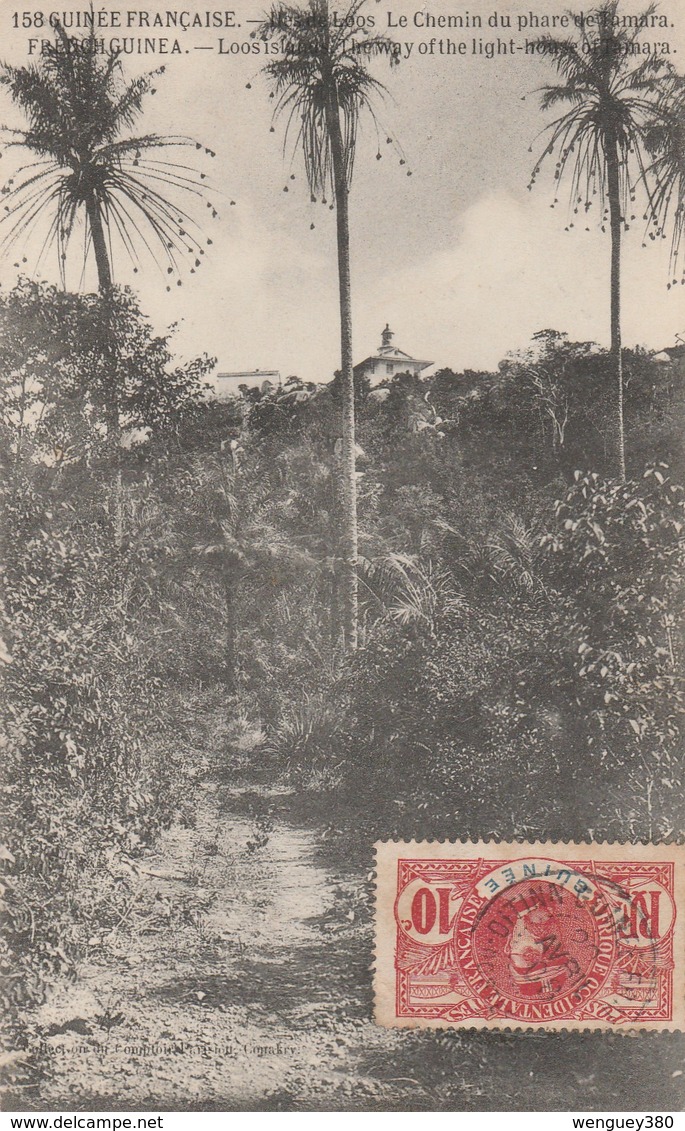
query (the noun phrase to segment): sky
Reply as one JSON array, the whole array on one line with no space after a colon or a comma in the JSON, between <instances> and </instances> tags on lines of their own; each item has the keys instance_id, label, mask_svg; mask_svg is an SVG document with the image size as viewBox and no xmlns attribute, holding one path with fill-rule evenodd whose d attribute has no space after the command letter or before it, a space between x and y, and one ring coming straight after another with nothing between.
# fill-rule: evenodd
<instances>
[{"instance_id":1,"label":"sky","mask_svg":"<svg viewBox=\"0 0 685 1131\"><path fill-rule=\"evenodd\" d=\"M549 61L515 50L535 34L527 25L567 12L566 0L497 6L491 1L368 0L363 11L375 19L375 29L413 47L397 68L375 61L372 68L389 93L376 107L378 127L368 118L360 136L351 199L352 271L355 360L374 352L386 322L396 331L395 344L414 356L456 369L493 369L508 352L524 347L536 331L550 327L607 346L609 335L609 237L594 227L568 230L567 192L554 210L554 162L544 169L531 193L526 189L545 123L535 91L554 77ZM226 0L223 9L211 8L211 0L186 0L176 8L171 0L108 0L99 6L109 22L134 25L101 30L105 41L124 36L136 50L140 39L180 41L181 55L126 54L123 63L129 76L165 63L140 131L189 135L215 153L190 150L207 176L207 196L219 215L201 206L197 212L208 243L201 269L167 291L168 277L146 258L137 275L115 247L114 281L133 286L158 332L174 324L173 350L184 360L205 352L217 358L217 371L268 369L314 381L329 381L340 360L334 213L321 203L311 204L300 156L283 149L283 124L273 123L263 56L228 53L232 44L250 44L248 20L260 19L266 6L259 0ZM637 219L624 243L623 326L625 344L660 349L685 331L685 288L668 288L668 243L643 243L643 224ZM0 260L0 285L12 286L20 270L58 281L55 251L36 264L39 235ZM234 28L142 29L136 23L168 12L223 13L234 3ZM672 26L644 31L644 42L669 45L671 61L679 68L685 49L685 13L679 0L666 0L658 7ZM14 4L0 0L0 36L6 61L28 63L29 42L46 32L13 27ZM71 22L88 4L28 5L26 11L68 13ZM480 15L483 27L425 28L432 18L452 16L468 24ZM22 118L0 89L0 123L20 127ZM77 288L81 276L77 238L67 284ZM464 44L464 55L435 54L445 39ZM494 17L508 16L512 27L490 26ZM96 289L92 263L82 285ZM641 8L626 0L621 10L629 14ZM484 52L508 48L490 59Z\"/></svg>"}]
</instances>

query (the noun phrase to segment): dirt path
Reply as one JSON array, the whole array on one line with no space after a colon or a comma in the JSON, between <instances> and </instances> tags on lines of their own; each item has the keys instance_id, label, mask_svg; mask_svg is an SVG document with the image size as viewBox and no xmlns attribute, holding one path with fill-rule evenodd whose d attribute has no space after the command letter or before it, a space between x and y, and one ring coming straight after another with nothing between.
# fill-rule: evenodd
<instances>
[{"instance_id":1,"label":"dirt path","mask_svg":"<svg viewBox=\"0 0 685 1131\"><path fill-rule=\"evenodd\" d=\"M332 864L319 853L323 832L294 826L288 819L287 797L250 795L208 783L200 791L194 828L176 826L163 836L157 853L138 863L113 857L110 867L133 882L136 898L116 930L91 940L91 951L74 985L62 985L28 1021L45 1072L38 1091L27 1092L11 1110L76 1110L417 1109L438 1110L567 1109L602 1110L649 1109L650 1088L663 1100L672 1079L674 1109L679 1108L684 1053L682 1037L634 1040L597 1035L421 1033L380 1030L371 1023L369 887L350 862ZM625 1097L627 1075L635 1079L636 1096Z\"/></svg>"},{"instance_id":2,"label":"dirt path","mask_svg":"<svg viewBox=\"0 0 685 1131\"><path fill-rule=\"evenodd\" d=\"M211 785L203 789L195 829L175 827L163 837L158 853L140 865L113 858L112 869L133 875L137 896L130 914L114 932L93 941L92 957L80 967L77 985L58 988L30 1020L49 1068L40 1090L44 1106L58 1109L65 1106L181 1109L189 1105L288 1108L299 1104L347 1106L353 1098L380 1097L384 1085L353 1070L354 1052L379 1034L361 1016L357 979L365 974L349 952L358 930L350 877L332 875L316 862L314 834L264 817L251 818L229 812L234 796ZM329 941L340 954L343 968L331 970Z\"/></svg>"}]
</instances>

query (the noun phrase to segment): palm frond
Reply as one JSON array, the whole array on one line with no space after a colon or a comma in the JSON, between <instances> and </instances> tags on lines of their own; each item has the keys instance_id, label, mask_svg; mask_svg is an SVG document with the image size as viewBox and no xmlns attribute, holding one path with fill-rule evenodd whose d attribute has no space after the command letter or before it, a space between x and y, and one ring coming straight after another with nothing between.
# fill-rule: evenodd
<instances>
[{"instance_id":1,"label":"palm frond","mask_svg":"<svg viewBox=\"0 0 685 1131\"><path fill-rule=\"evenodd\" d=\"M0 127L0 142L6 147L21 147L38 157L35 164L23 167L1 191L8 198L0 224L4 226L2 247L6 250L19 239L26 239L47 215L48 234L38 259L54 244L63 281L70 240L81 218L85 221L84 253L86 258L92 246L86 204L95 202L111 248L114 234L137 270L141 249L170 274L179 273L185 255L197 270L205 251L202 227L182 203L187 197L206 204L215 218L219 213L206 198L205 173L200 174L192 163L176 157L187 149L211 151L187 136L149 134L122 137L122 131L133 126L156 77L164 71L164 66L125 84L118 53L105 56L89 48L95 30L75 43L58 23L54 43L48 46L40 63L17 67L0 63L0 83L26 118L26 130Z\"/></svg>"},{"instance_id":2,"label":"palm frond","mask_svg":"<svg viewBox=\"0 0 685 1131\"><path fill-rule=\"evenodd\" d=\"M463 594L458 591L450 574L427 558L392 551L373 561L364 560L362 568L365 583L384 609L387 616L400 626L419 628L433 636L440 620L465 610L466 602Z\"/></svg>"},{"instance_id":3,"label":"palm frond","mask_svg":"<svg viewBox=\"0 0 685 1131\"><path fill-rule=\"evenodd\" d=\"M659 103L659 115L646 136L646 145L652 161L650 171L654 179L654 188L651 199L650 225L652 239L662 235L670 221L672 229L670 252L670 269L672 276L676 273L682 248L685 244L685 79L679 76L672 76L670 82L663 86Z\"/></svg>"},{"instance_id":4,"label":"palm frond","mask_svg":"<svg viewBox=\"0 0 685 1131\"><path fill-rule=\"evenodd\" d=\"M285 118L284 148L301 149L309 188L313 195L336 198L327 115L332 98L340 118L347 187L352 181L359 124L362 113L367 113L375 120L374 98L385 93L384 85L367 70L366 61L386 54L391 63L396 59L393 42L382 35L369 35L361 40L354 34L355 18L364 0L353 0L346 10L337 14L336 21L329 11L327 0L310 0L304 8L285 3L274 5L257 33L265 40L278 33L288 44L286 55L268 64L263 70L276 98L274 116Z\"/></svg>"},{"instance_id":5,"label":"palm frond","mask_svg":"<svg viewBox=\"0 0 685 1131\"><path fill-rule=\"evenodd\" d=\"M575 216L589 220L590 209L601 227L605 225L608 166L607 153L616 149L619 162L620 208L625 225L638 185L650 196L646 142L659 116L658 105L661 91L670 71L669 62L653 55L634 64L631 47L655 9L652 4L633 22L624 23L618 15L618 0L608 0L590 13L595 19L574 17L580 30L578 39L543 36L537 42L563 81L545 86L537 92L543 112L565 105L569 108L546 127L544 147L535 164L529 187L533 187L545 160L556 154L555 181L569 183L569 229L576 224Z\"/></svg>"},{"instance_id":6,"label":"palm frond","mask_svg":"<svg viewBox=\"0 0 685 1131\"><path fill-rule=\"evenodd\" d=\"M486 551L493 574L500 584L506 582L516 589L531 593L537 590L544 591L544 587L540 577L542 560L541 539L541 531L535 527L528 526L519 515L512 512L506 512L499 517L496 531L486 541Z\"/></svg>"}]
</instances>

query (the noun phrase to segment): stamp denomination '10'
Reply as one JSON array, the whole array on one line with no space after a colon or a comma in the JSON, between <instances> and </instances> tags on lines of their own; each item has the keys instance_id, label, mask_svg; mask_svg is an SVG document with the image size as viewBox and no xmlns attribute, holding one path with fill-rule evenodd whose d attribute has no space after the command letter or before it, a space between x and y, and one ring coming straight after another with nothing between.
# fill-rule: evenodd
<instances>
[{"instance_id":1,"label":"stamp denomination '10'","mask_svg":"<svg viewBox=\"0 0 685 1131\"><path fill-rule=\"evenodd\" d=\"M384 1026L636 1030L682 1028L685 1014L685 847L676 845L564 844L390 842L377 844L376 963L376 1021Z\"/></svg>"}]
</instances>

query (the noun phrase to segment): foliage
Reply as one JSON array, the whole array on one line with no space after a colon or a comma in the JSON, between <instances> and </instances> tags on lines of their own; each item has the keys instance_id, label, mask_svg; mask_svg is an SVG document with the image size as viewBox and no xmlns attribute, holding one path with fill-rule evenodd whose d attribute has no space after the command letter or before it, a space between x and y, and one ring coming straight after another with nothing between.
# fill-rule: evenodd
<instances>
[{"instance_id":1,"label":"foliage","mask_svg":"<svg viewBox=\"0 0 685 1131\"><path fill-rule=\"evenodd\" d=\"M652 158L651 173L655 183L651 201L649 239L666 238L667 225L671 224L670 266L672 275L676 274L685 231L685 77L672 74L668 83L664 84L660 92L659 115L646 134L646 144ZM675 276L667 286L677 285L678 280ZM681 274L681 284L685 281Z\"/></svg>"},{"instance_id":2,"label":"foliage","mask_svg":"<svg viewBox=\"0 0 685 1131\"><path fill-rule=\"evenodd\" d=\"M609 355L591 342L573 342L557 331L548 329L535 334L529 347L511 354L500 364L498 373L455 373L444 369L428 382L431 402L445 423L442 428L472 468L499 468L503 477L513 481L515 498L524 496L523 477L534 483L544 483L557 476L569 483L575 469L589 467L608 476L613 471L610 380L612 375ZM681 478L684 468L677 433L683 410L682 383L675 364L656 362L644 349L623 350L623 373L629 470L639 472L647 463L665 457ZM497 482L495 489L501 499L507 484Z\"/></svg>"},{"instance_id":3,"label":"foliage","mask_svg":"<svg viewBox=\"0 0 685 1131\"><path fill-rule=\"evenodd\" d=\"M103 54L97 51L95 27L87 37L69 37L59 23L55 25L55 43L45 42L39 63L22 66L1 65L0 82L28 121L27 129L5 129L5 147L25 149L36 159L21 167L7 187L9 202L5 208L5 247L28 236L45 214L52 212L46 243L56 245L63 282L68 248L79 218L85 214L88 237L85 256L92 245L96 259L101 290L111 286L111 237L116 233L124 250L137 265L139 246L150 252L150 235L170 274L179 272L179 256L184 253L196 261L204 252L204 240L200 228L183 206L184 197L204 198L203 183L191 164L177 160L178 148L197 147L189 138L153 134L125 135L141 114L145 97L155 93L155 83L165 67L125 82L119 53Z\"/></svg>"},{"instance_id":4,"label":"foliage","mask_svg":"<svg viewBox=\"0 0 685 1131\"><path fill-rule=\"evenodd\" d=\"M345 705L341 700L334 701L330 695L304 693L285 708L268 736L265 750L274 756L280 769L288 774L291 779L306 786L314 775L327 774L329 787L339 778L344 770L342 760L335 764L334 753L339 746L341 729L345 724Z\"/></svg>"},{"instance_id":5,"label":"foliage","mask_svg":"<svg viewBox=\"0 0 685 1131\"><path fill-rule=\"evenodd\" d=\"M426 379L405 372L374 388L352 374L347 200L361 115L381 88L364 65L373 54L396 60L392 43L353 31L361 0L337 14L322 0L301 7L277 4L256 35L289 37L291 50L265 68L277 105L302 152L311 192L337 204L343 366L328 387L291 378L220 404L208 396L209 357L178 365L168 336L155 335L131 291L111 287L102 227L117 230L131 253L138 228L127 203L151 226L173 275L183 246L200 264L200 236L186 234L187 214L150 189L164 149L187 139L121 136L135 121L154 76L123 84L118 58L77 51L57 27L57 43L36 67L5 68L1 80L30 121L10 142L36 152L8 206L9 237L23 235L45 205L57 208L51 234L62 258L83 209L102 282L99 295L78 295L26 279L0 297L0 429L6 544L1 662L6 670L3 797L7 829L0 844L0 899L7 927L0 951L0 993L9 1009L39 1000L51 978L72 977L91 937L119 929L135 901L129 881L162 828L176 819L193 824L196 779L219 776L255 812L247 853L260 853L274 830L272 801L249 793L256 783L296 792L304 809L350 814L349 828L394 835L662 838L681 831L685 535L682 357L621 348L616 301L610 353L548 328L490 372L443 370ZM673 225L672 261L679 256L682 234L681 81L652 57L635 65L626 50L635 37L613 22L615 0L601 6L609 45L601 54L581 21L579 42L544 39L562 81L544 92L543 108L565 105L542 157L557 153L556 181L570 173L573 216L598 208L613 227L612 279L617 297L620 239L637 179L653 187L646 218L654 238ZM630 481L612 477L614 426L608 388L616 372L630 450ZM200 889L173 908L165 898L149 914L168 927L206 911L212 897ZM171 191L202 193L191 169L172 163L161 177Z\"/></svg>"},{"instance_id":6,"label":"foliage","mask_svg":"<svg viewBox=\"0 0 685 1131\"><path fill-rule=\"evenodd\" d=\"M159 730L160 684L147 673L135 639L121 615L122 564L113 553L107 530L82 523L74 506L63 501L50 503L29 484L16 485L4 511L7 542L4 585L7 645L11 656L5 679L6 708L4 802L13 816L6 847L5 878L9 929L5 941L3 993L16 994L22 984L19 975L28 973L29 992L40 993L40 978L53 970L69 968L76 944L108 895L104 860L107 850L116 845L133 852L172 814L172 795L164 796L172 766L156 764L154 733ZM104 874L102 892L97 893L97 870ZM86 894L82 888L87 879L95 887Z\"/></svg>"},{"instance_id":7,"label":"foliage","mask_svg":"<svg viewBox=\"0 0 685 1131\"><path fill-rule=\"evenodd\" d=\"M294 777L317 762L342 780L360 804L371 798L370 821L388 821L396 804L413 807L419 821L426 807L459 822L459 832L546 835L584 835L588 825L609 835L662 835L678 821L680 661L675 629L679 614L680 496L659 467L642 480L624 485L572 470L577 459L602 467L608 459L600 426L607 359L592 343L574 343L549 330L490 375L440 373L427 381L399 377L387 384L384 398L368 394L360 403L360 437L363 441L361 603L363 618L362 648L354 661L324 666L326 621L315 614L322 597L310 588L306 613L298 607L291 647L269 649L268 690L258 700L270 730L269 746ZM632 350L625 359L631 432L645 457L665 446L680 411L671 367ZM286 455L293 501L309 492L312 536L326 509L309 462L293 458L301 450L304 426L321 463L331 462L328 417L335 410L324 394L303 400L285 432L268 433L268 460ZM603 528L613 581L599 588L594 559L579 539ZM283 640L295 612L293 588L285 588L286 618L260 614L261 639ZM615 651L631 666L619 696L601 670ZM640 703L651 704L654 716L640 741L630 721ZM561 432L544 407L548 397L569 416ZM573 783L588 772L600 786L581 798ZM583 641L593 649L589 674L578 647ZM559 800L556 819L549 814L549 788ZM296 691L301 679L309 691L302 701ZM345 708L335 727L329 725L342 703ZM651 609L641 629L634 617ZM635 610L622 624L620 610Z\"/></svg>"},{"instance_id":8,"label":"foliage","mask_svg":"<svg viewBox=\"0 0 685 1131\"><path fill-rule=\"evenodd\" d=\"M310 0L305 7L277 2L258 31L267 42L279 34L286 44L284 56L271 62L263 69L275 98L276 116L286 114L286 145L291 127L296 129L295 146L301 150L312 201L329 194L335 211L340 322L341 364L340 383L342 396L339 455L340 569L343 636L347 647L354 652L359 638L358 563L359 558L357 449L355 416L356 388L353 367L349 202L360 119L365 113L373 118L373 96L384 89L367 67L372 57L385 54L391 65L400 59L393 43L385 37L361 29L362 45L357 34L362 0L352 0L343 14L331 9L328 0Z\"/></svg>"},{"instance_id":9,"label":"foliage","mask_svg":"<svg viewBox=\"0 0 685 1131\"><path fill-rule=\"evenodd\" d=\"M617 14L620 0L606 0L588 16L574 17L580 31L576 39L544 36L538 42L563 81L543 88L540 101L543 112L562 105L565 111L547 127L549 141L531 179L531 189L545 157L557 154L555 181L560 182L566 177L570 183L570 208L573 218L585 214L586 226L592 207L603 232L609 229L611 244L610 299L611 354L615 381L615 442L618 477L626 479L624 420L624 390L621 319L621 271L622 233L636 217L631 211L638 187L645 189L650 206L651 191L645 159L648 134L664 118L664 92L672 71L662 58L652 53L635 65L633 49L651 11L624 25ZM653 223L658 224L658 212L652 212ZM569 216L567 231L576 224ZM553 414L558 421L558 405Z\"/></svg>"},{"instance_id":10,"label":"foliage","mask_svg":"<svg viewBox=\"0 0 685 1131\"><path fill-rule=\"evenodd\" d=\"M536 164L531 185L540 173L542 159L556 152L558 156L554 178L559 183L569 174L571 208L574 217L594 209L600 224L608 212L608 163L615 145L619 166L621 207L625 224L628 228L629 204L633 198L636 181L646 182L645 140L648 131L661 120L658 101L664 78L670 77L669 64L653 52L635 64L633 48L646 23L641 15L624 25L617 15L620 0L607 0L575 23L580 29L578 40L556 38L548 34L537 40L540 49L550 60L562 82L546 85L541 92L541 109L545 111L565 106L565 112L548 127L549 139L540 161Z\"/></svg>"},{"instance_id":11,"label":"foliage","mask_svg":"<svg viewBox=\"0 0 685 1131\"><path fill-rule=\"evenodd\" d=\"M653 462L649 475L623 484L604 477L608 462L602 420L607 354L548 330L489 374L442 372L427 380L400 375L378 389L359 389L360 647L353 657L342 647L336 390L294 381L222 404L202 399L206 360L177 369L165 338L155 338L128 292L76 297L24 282L0 302L8 528L11 532L6 581L9 728L5 797L16 813L2 861L10 928L3 958L7 997L39 995L45 979L69 970L92 929L117 922L128 896L112 862L138 855L186 800L198 773L295 784L304 797L319 793L383 835L424 836L429 818L457 835L663 836L679 825L681 711L683 498L657 456L676 450L682 401L676 365L627 350L625 372L633 453ZM106 441L107 393L96 342L105 303L118 303L119 349L115 358L127 423L146 430L124 455L124 539L114 543L111 495L118 462ZM590 794L577 786L588 774L596 784ZM202 749L189 756L190 730Z\"/></svg>"},{"instance_id":12,"label":"foliage","mask_svg":"<svg viewBox=\"0 0 685 1131\"><path fill-rule=\"evenodd\" d=\"M382 85L369 71L366 62L376 56L386 56L391 64L397 61L398 55L387 37L359 29L357 18L365 0L353 0L343 12L331 14L327 0L310 0L305 7L284 3L276 3L256 34L267 40L279 35L288 44L284 57L270 62L263 70L276 94L275 113L286 117L286 138L294 130L296 147L302 150L308 184L313 196L336 199L337 188L334 175L331 131L328 115L332 90L335 94L342 133L345 183L351 187L360 117L365 110L373 115L373 98L384 91ZM360 34L363 38L363 51L359 46Z\"/></svg>"},{"instance_id":13,"label":"foliage","mask_svg":"<svg viewBox=\"0 0 685 1131\"><path fill-rule=\"evenodd\" d=\"M601 480L596 474L578 475L572 488L556 507L558 529L545 537L554 580L568 592L568 632L577 654L574 664L576 695L584 707L587 741L599 776L605 774L616 786L615 774L628 781L631 791L646 802L650 836L672 833L683 788L681 756L685 694L682 659L683 569L685 565L685 503L682 489L671 482L664 464L647 470L642 482L619 485Z\"/></svg>"},{"instance_id":14,"label":"foliage","mask_svg":"<svg viewBox=\"0 0 685 1131\"><path fill-rule=\"evenodd\" d=\"M117 922L126 885L113 879L108 862L111 852L137 853L170 818L177 805L183 744L182 725L162 690L156 653L146 632L159 588L159 559L147 552L134 513L150 473L145 463L177 448L180 434L201 410L206 358L182 367L174 365L166 339L154 336L131 293L112 290L105 296L71 294L23 279L13 291L0 295L0 401L6 453L2 485L6 547L3 582L6 654L3 810L10 813L2 870L8 927L2 959L3 993L10 1003L41 994L44 978L58 970L69 970L93 923ZM111 503L119 459L108 443L106 423L114 380L127 427L146 431L148 443L127 453L127 538L122 548L114 545ZM117 329L116 365L103 345L102 328L114 316Z\"/></svg>"},{"instance_id":15,"label":"foliage","mask_svg":"<svg viewBox=\"0 0 685 1131\"><path fill-rule=\"evenodd\" d=\"M113 288L107 295L77 295L23 277L12 291L0 293L0 423L14 457L45 461L57 469L80 465L102 455L113 405L118 408L120 426L126 431L169 439L184 427L187 416L199 413L206 389L205 378L214 364L204 356L180 367L174 364L167 338L155 335L131 291Z\"/></svg>"}]
</instances>

